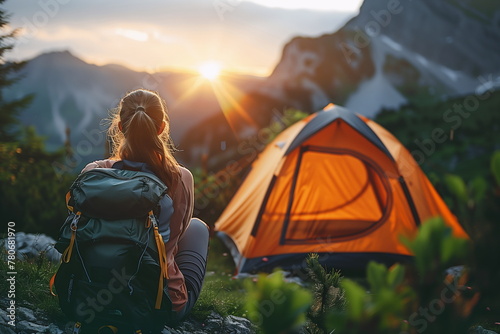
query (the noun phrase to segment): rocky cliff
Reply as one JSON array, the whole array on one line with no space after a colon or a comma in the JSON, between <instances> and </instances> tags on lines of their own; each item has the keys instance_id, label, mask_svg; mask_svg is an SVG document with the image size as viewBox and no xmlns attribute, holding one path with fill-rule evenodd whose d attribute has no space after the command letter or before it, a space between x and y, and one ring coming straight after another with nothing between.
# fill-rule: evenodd
<instances>
[{"instance_id":1,"label":"rocky cliff","mask_svg":"<svg viewBox=\"0 0 500 334\"><path fill-rule=\"evenodd\" d=\"M220 143L240 141L255 135L286 108L292 107L308 112L320 110L329 103L342 105L355 112L372 117L384 108L397 108L403 104L435 102L462 95L473 94L486 88L490 90L500 87L500 10L500 2L492 0L370 0L363 3L358 14L336 32L317 37L296 37L284 46L281 59L270 76L240 103L248 118L236 117L229 120L224 116L238 113L216 114L184 137L185 146L195 148L197 155L191 155L190 160L194 165L202 152L209 157L216 157L227 153L220 150Z\"/></svg>"},{"instance_id":2,"label":"rocky cliff","mask_svg":"<svg viewBox=\"0 0 500 334\"><path fill-rule=\"evenodd\" d=\"M405 0L372 0L364 2L358 15L337 32L315 38L295 38L285 46L281 60L261 91L290 105L310 111L318 110L330 102L341 104L361 114L372 116L384 107L394 107L425 95L433 96L439 99L473 92L482 84L480 76L492 75L499 78L500 42L500 3L493 1L474 2L465 0L423 0L419 1Z\"/></svg>"}]
</instances>

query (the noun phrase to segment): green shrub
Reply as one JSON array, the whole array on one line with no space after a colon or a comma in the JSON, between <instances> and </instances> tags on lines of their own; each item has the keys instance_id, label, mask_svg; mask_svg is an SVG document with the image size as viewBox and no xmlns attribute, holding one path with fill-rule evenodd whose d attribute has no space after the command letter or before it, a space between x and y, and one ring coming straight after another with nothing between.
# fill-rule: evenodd
<instances>
[{"instance_id":1,"label":"green shrub","mask_svg":"<svg viewBox=\"0 0 500 334\"><path fill-rule=\"evenodd\" d=\"M456 265L465 263L467 255L470 251L468 239L459 238L453 237L451 228L446 225L442 218L433 218L426 221L420 226L418 234L412 239L402 236L401 240L414 255L416 269L421 281L433 281L438 277L442 276L446 268Z\"/></svg>"},{"instance_id":2,"label":"green shrub","mask_svg":"<svg viewBox=\"0 0 500 334\"><path fill-rule=\"evenodd\" d=\"M308 313L308 322L306 326L306 332L313 334L320 334L328 332L325 322L327 316L330 312L335 310L340 311L344 309L345 301L344 291L340 285L342 278L341 272L333 269L329 273L319 262L319 258L318 254L310 254L306 260L308 277L311 285L310 288L314 297L313 302Z\"/></svg>"},{"instance_id":3,"label":"green shrub","mask_svg":"<svg viewBox=\"0 0 500 334\"><path fill-rule=\"evenodd\" d=\"M58 174L53 166L54 162L61 161L64 157L63 152L49 153L45 151L43 140L35 134L34 129L27 128L20 142L0 143L0 189L0 217L2 221L16 221L16 230L34 233L44 233L56 238L60 227L63 223L67 215L67 211L65 203L65 195L74 177L70 174Z\"/></svg>"},{"instance_id":4,"label":"green shrub","mask_svg":"<svg viewBox=\"0 0 500 334\"><path fill-rule=\"evenodd\" d=\"M264 333L269 334L292 333L297 330L299 326L303 325L306 319L306 313L310 306L312 301L312 294L307 290L294 283L289 283L285 281L282 272L277 271L270 275L260 274L256 283L249 279L245 280L245 285L247 292L246 307L249 317Z\"/></svg>"},{"instance_id":5,"label":"green shrub","mask_svg":"<svg viewBox=\"0 0 500 334\"><path fill-rule=\"evenodd\" d=\"M405 266L397 264L388 269L385 265L374 262L369 263L366 276L367 288L353 280L344 278L340 283L345 295L346 305L345 309L332 311L326 317L326 333L333 331L343 333L443 333L466 333L473 322L472 312L477 305L480 296L478 290L469 286L470 277L468 268L456 269L453 274L446 274L445 269L453 265L466 262L469 249L469 240L454 237L441 218L434 218L423 223L413 239L403 238L404 242L414 255L414 263Z\"/></svg>"},{"instance_id":6,"label":"green shrub","mask_svg":"<svg viewBox=\"0 0 500 334\"><path fill-rule=\"evenodd\" d=\"M400 265L396 265L388 269L385 265L379 264L374 262L370 262L367 268L367 279L369 286L369 291L359 284L352 280L348 279L342 280L341 286L344 290L346 301L346 307L344 311L335 311L330 314L328 320L327 325L330 331L334 330L343 333L400 333L406 326L404 321L409 301L413 298L413 292L410 287L403 283L405 269Z\"/></svg>"}]
</instances>

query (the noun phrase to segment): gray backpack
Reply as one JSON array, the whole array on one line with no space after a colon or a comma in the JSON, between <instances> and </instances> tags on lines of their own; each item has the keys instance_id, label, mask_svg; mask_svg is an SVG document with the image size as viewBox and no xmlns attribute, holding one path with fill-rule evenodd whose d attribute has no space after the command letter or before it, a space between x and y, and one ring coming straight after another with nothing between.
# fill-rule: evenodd
<instances>
[{"instance_id":1,"label":"gray backpack","mask_svg":"<svg viewBox=\"0 0 500 334\"><path fill-rule=\"evenodd\" d=\"M63 254L61 264L52 282L56 289L61 308L68 317L76 322L75 331L99 333L156 333L161 331L165 324L172 316L171 303L167 291L167 259L163 240L158 228L158 216L160 210L169 211L161 216L170 217L173 211L172 200L166 194L167 188L161 180L150 172L111 168L97 168L81 174L74 182L67 195L68 216L60 231L60 236L55 247Z\"/></svg>"}]
</instances>

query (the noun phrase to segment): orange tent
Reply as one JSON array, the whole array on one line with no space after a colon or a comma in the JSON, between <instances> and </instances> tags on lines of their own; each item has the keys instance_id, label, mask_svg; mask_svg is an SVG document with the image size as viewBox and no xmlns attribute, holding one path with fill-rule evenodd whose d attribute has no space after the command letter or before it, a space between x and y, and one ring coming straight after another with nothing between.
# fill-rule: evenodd
<instances>
[{"instance_id":1,"label":"orange tent","mask_svg":"<svg viewBox=\"0 0 500 334\"><path fill-rule=\"evenodd\" d=\"M327 266L347 270L361 270L371 260L389 264L411 258L411 254L400 242L400 235L412 235L421 223L434 216L442 216L457 237L468 237L411 155L395 137L375 122L337 106L331 106L326 110L320 111L286 129L261 153L241 186L216 223L218 235L230 249L239 272L271 271L275 267L291 270L302 268L308 253L319 253L320 262Z\"/></svg>"}]
</instances>

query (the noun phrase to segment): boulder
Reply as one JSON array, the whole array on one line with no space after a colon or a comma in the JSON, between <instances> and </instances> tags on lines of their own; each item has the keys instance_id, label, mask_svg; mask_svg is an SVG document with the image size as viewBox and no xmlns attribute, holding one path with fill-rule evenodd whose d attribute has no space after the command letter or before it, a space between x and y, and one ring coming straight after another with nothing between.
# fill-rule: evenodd
<instances>
[{"instance_id":1,"label":"boulder","mask_svg":"<svg viewBox=\"0 0 500 334\"><path fill-rule=\"evenodd\" d=\"M4 309L8 304L9 300L3 297L0 301L1 310L0 308L0 333L12 334L16 333L33 334L37 333L54 334L58 334L71 333L74 322L67 322L66 325L58 325L48 320L41 310L34 310L29 306L16 306L16 326L14 327L9 325L6 311ZM211 312L203 322L190 317L175 328L166 327L161 334L204 334L208 333L231 334L251 334L256 333L256 328L248 319L232 316L223 317L215 312Z\"/></svg>"},{"instance_id":2,"label":"boulder","mask_svg":"<svg viewBox=\"0 0 500 334\"><path fill-rule=\"evenodd\" d=\"M32 258L36 258L40 256L44 256L51 261L55 263L59 263L61 255L54 247L56 241L52 238L46 235L42 234L32 234L21 232L16 232L16 250L17 258L21 260ZM5 247L7 246L6 239L0 240L0 246L2 243Z\"/></svg>"}]
</instances>

